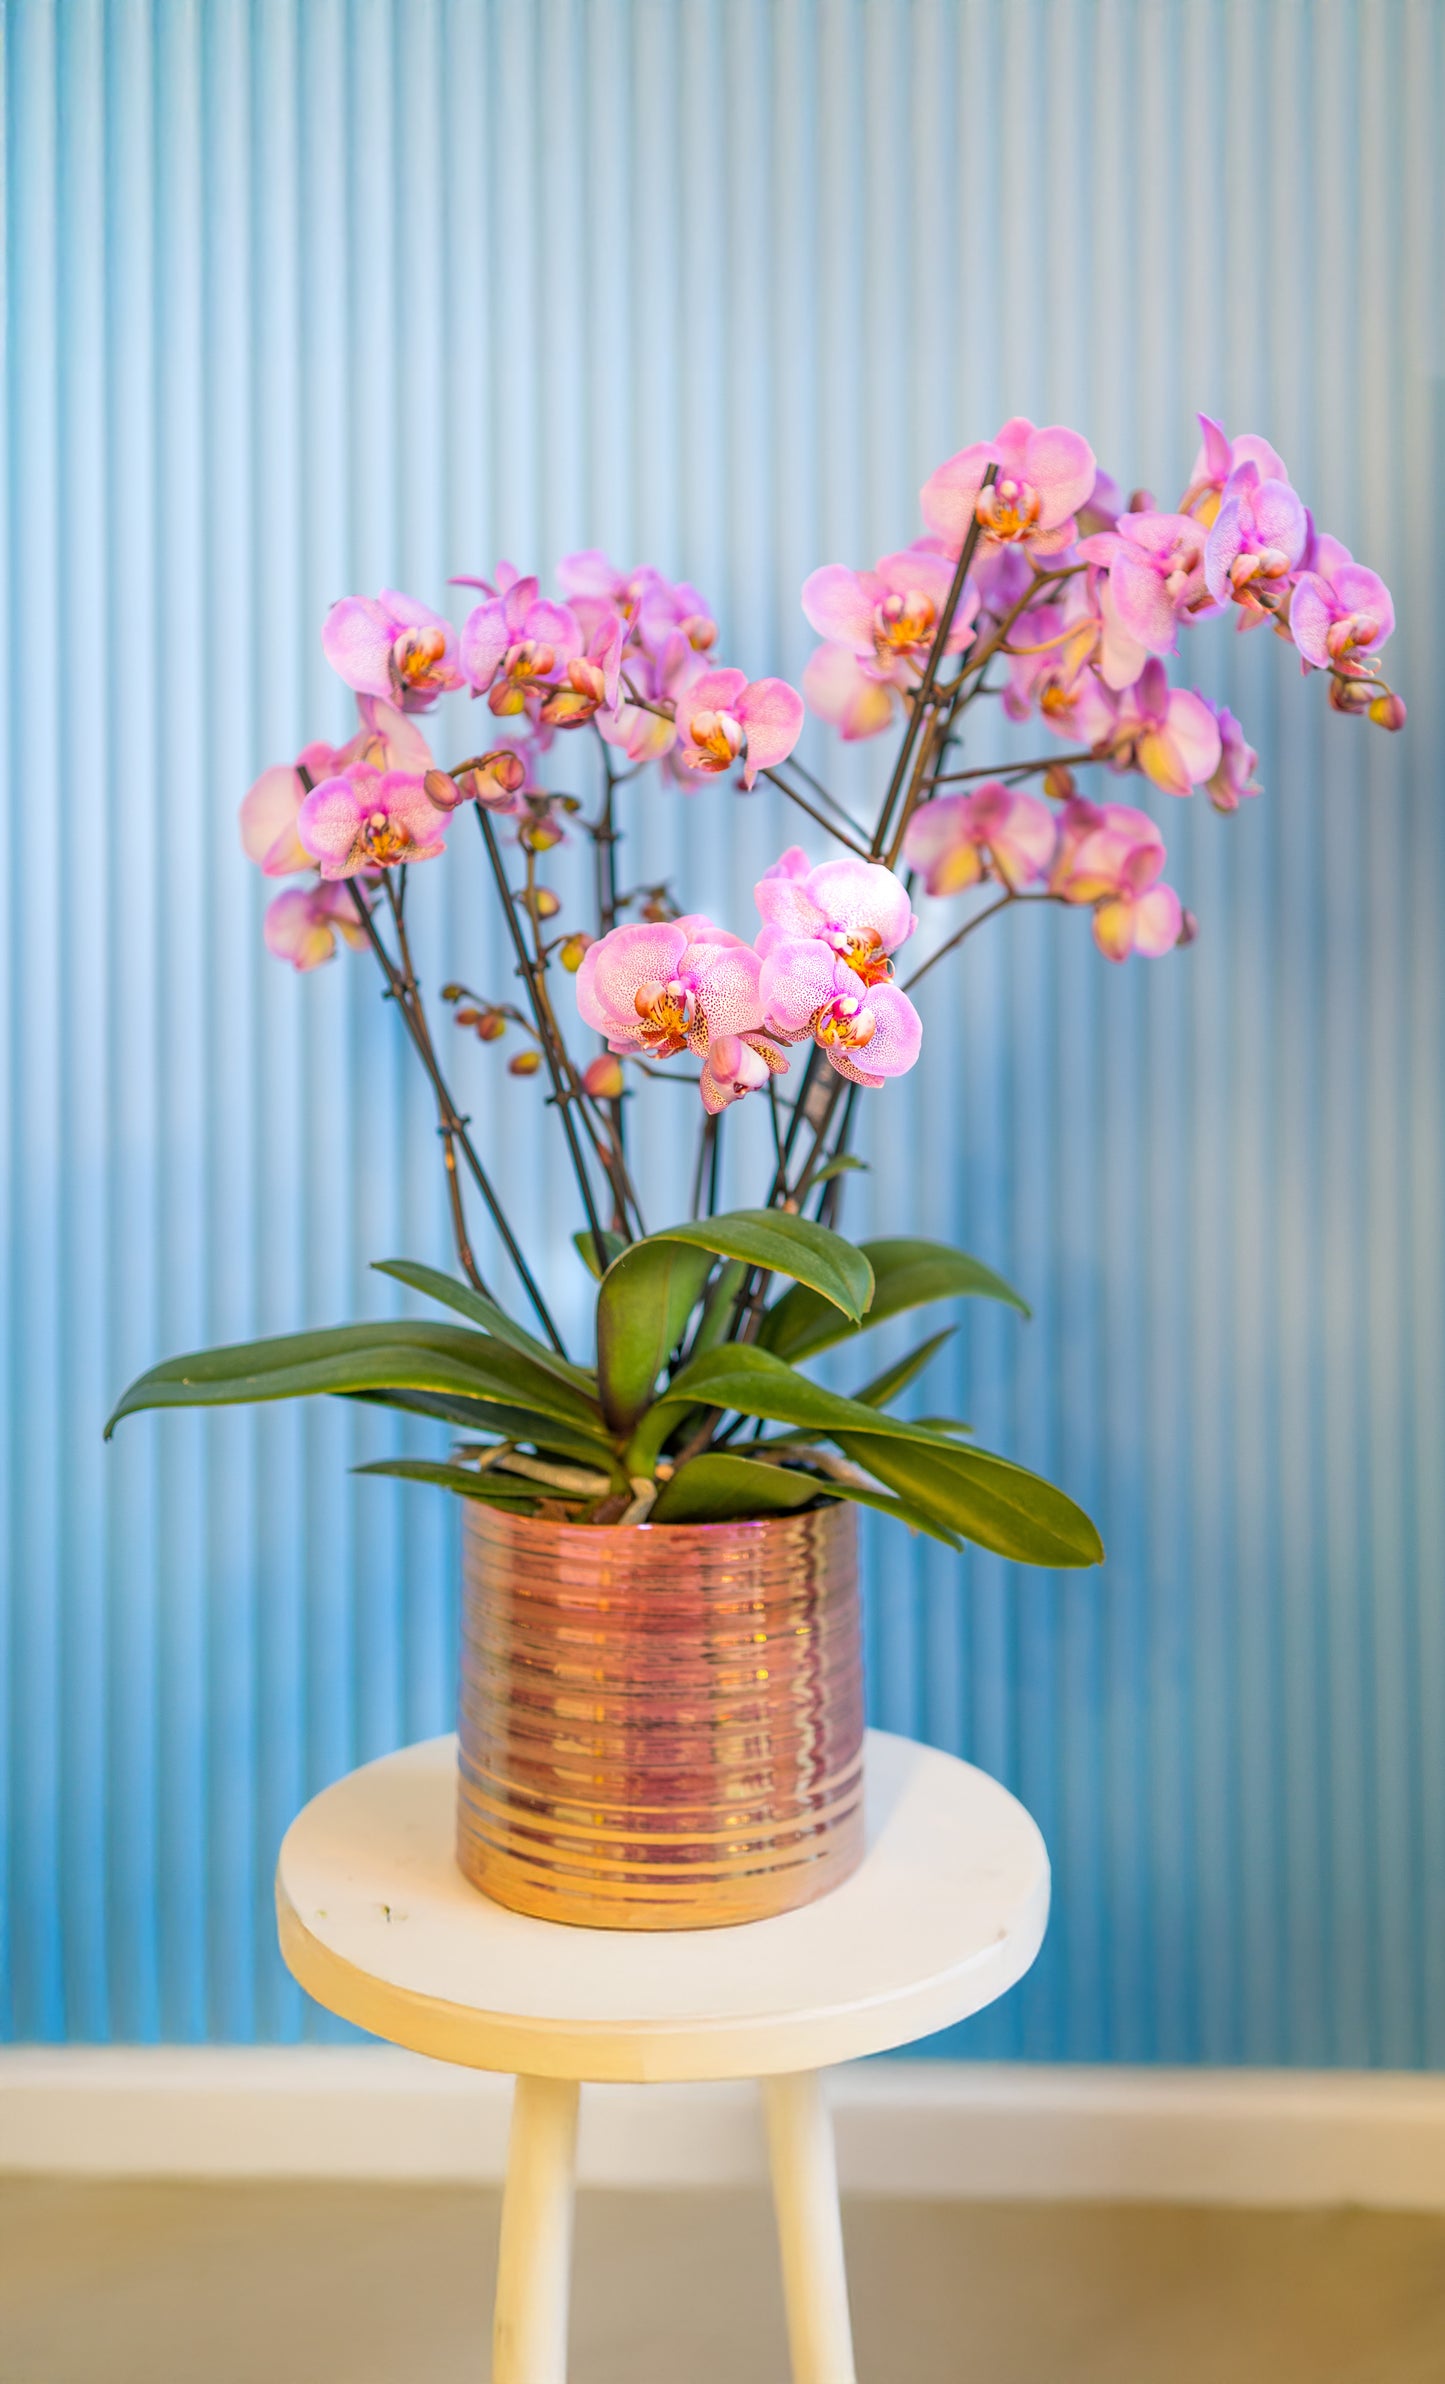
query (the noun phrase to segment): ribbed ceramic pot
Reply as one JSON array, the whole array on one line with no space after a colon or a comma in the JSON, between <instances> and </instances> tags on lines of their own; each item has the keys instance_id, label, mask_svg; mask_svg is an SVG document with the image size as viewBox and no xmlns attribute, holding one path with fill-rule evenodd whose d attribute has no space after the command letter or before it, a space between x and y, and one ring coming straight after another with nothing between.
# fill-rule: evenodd
<instances>
[{"instance_id":1,"label":"ribbed ceramic pot","mask_svg":"<svg viewBox=\"0 0 1445 2384\"><path fill-rule=\"evenodd\" d=\"M548 1523L470 1502L465 1506L457 1853L463 1874L494 1900L526 1914L584 1926L661 1930L738 1924L807 1904L841 1882L861 1860L863 1712L855 1512L841 1501L800 1515L714 1525L600 1528Z\"/></svg>"}]
</instances>

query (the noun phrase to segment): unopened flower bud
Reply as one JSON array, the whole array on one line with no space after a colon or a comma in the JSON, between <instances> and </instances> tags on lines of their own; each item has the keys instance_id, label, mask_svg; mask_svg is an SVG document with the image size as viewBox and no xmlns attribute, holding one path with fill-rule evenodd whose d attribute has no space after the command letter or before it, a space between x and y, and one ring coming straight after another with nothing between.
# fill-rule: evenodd
<instances>
[{"instance_id":1,"label":"unopened flower bud","mask_svg":"<svg viewBox=\"0 0 1445 2384\"><path fill-rule=\"evenodd\" d=\"M440 997L442 1001L449 1004L456 1002L462 998L463 989L458 983L450 982L443 985L440 992Z\"/></svg>"},{"instance_id":2,"label":"unopened flower bud","mask_svg":"<svg viewBox=\"0 0 1445 2384\"><path fill-rule=\"evenodd\" d=\"M477 1021L477 1032L481 1040L488 1042L498 1040L506 1031L506 1021L502 1013L494 1009L490 1009L480 1014Z\"/></svg>"},{"instance_id":3,"label":"unopened flower bud","mask_svg":"<svg viewBox=\"0 0 1445 2384\"><path fill-rule=\"evenodd\" d=\"M1373 724L1392 732L1397 732L1404 727L1407 717L1407 708L1402 698L1389 690L1375 698L1369 705L1368 717Z\"/></svg>"},{"instance_id":4,"label":"unopened flower bud","mask_svg":"<svg viewBox=\"0 0 1445 2384\"><path fill-rule=\"evenodd\" d=\"M1154 513L1158 509L1153 494L1145 488L1135 488L1130 494L1125 510L1130 514Z\"/></svg>"},{"instance_id":5,"label":"unopened flower bud","mask_svg":"<svg viewBox=\"0 0 1445 2384\"><path fill-rule=\"evenodd\" d=\"M1376 699L1370 681L1363 679L1332 674L1329 689L1329 701L1332 708L1344 714L1358 716L1369 713Z\"/></svg>"},{"instance_id":6,"label":"unopened flower bud","mask_svg":"<svg viewBox=\"0 0 1445 2384\"><path fill-rule=\"evenodd\" d=\"M1197 939L1199 932L1199 924L1195 914L1186 908L1182 912L1180 929L1176 942L1176 948L1183 948L1189 946Z\"/></svg>"},{"instance_id":7,"label":"unopened flower bud","mask_svg":"<svg viewBox=\"0 0 1445 2384\"><path fill-rule=\"evenodd\" d=\"M593 939L585 933L578 932L568 936L561 944L558 955L562 966L568 973L576 974Z\"/></svg>"},{"instance_id":8,"label":"unopened flower bud","mask_svg":"<svg viewBox=\"0 0 1445 2384\"><path fill-rule=\"evenodd\" d=\"M468 1005L458 1007L455 1013L455 1023L459 1026L465 1027L478 1025L483 1014L474 1007Z\"/></svg>"},{"instance_id":9,"label":"unopened flower bud","mask_svg":"<svg viewBox=\"0 0 1445 2384\"><path fill-rule=\"evenodd\" d=\"M535 854L541 854L556 847L563 841L562 831L544 818L525 822L518 832L518 840L524 849Z\"/></svg>"},{"instance_id":10,"label":"unopened flower bud","mask_svg":"<svg viewBox=\"0 0 1445 2384\"><path fill-rule=\"evenodd\" d=\"M561 905L559 897L549 888L537 885L523 898L534 919L546 919L554 917L560 912Z\"/></svg>"},{"instance_id":11,"label":"unopened flower bud","mask_svg":"<svg viewBox=\"0 0 1445 2384\"><path fill-rule=\"evenodd\" d=\"M1043 791L1046 796L1057 801L1071 800L1077 793L1077 782L1073 772L1067 765L1057 763L1050 766L1043 776Z\"/></svg>"},{"instance_id":12,"label":"unopened flower bud","mask_svg":"<svg viewBox=\"0 0 1445 2384\"><path fill-rule=\"evenodd\" d=\"M541 1066L541 1055L536 1049L530 1048L515 1054L508 1064L508 1073L517 1077L530 1077L537 1074Z\"/></svg>"},{"instance_id":13,"label":"unopened flower bud","mask_svg":"<svg viewBox=\"0 0 1445 2384\"><path fill-rule=\"evenodd\" d=\"M424 790L429 800L436 809L445 812L453 811L465 798L463 791L448 773L432 767L425 773L423 781Z\"/></svg>"},{"instance_id":14,"label":"unopened flower bud","mask_svg":"<svg viewBox=\"0 0 1445 2384\"><path fill-rule=\"evenodd\" d=\"M611 1100L620 1099L624 1088L623 1072L620 1060L611 1053L596 1057L583 1071L581 1080L585 1091L593 1098Z\"/></svg>"}]
</instances>

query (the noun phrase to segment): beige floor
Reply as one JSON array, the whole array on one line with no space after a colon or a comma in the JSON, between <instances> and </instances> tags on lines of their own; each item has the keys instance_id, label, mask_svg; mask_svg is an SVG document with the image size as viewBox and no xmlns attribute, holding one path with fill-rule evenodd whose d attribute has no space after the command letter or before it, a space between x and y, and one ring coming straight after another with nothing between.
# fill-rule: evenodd
<instances>
[{"instance_id":1,"label":"beige floor","mask_svg":"<svg viewBox=\"0 0 1445 2384\"><path fill-rule=\"evenodd\" d=\"M1269 2214L1105 2207L981 2206L855 2201L846 2214L862 2384L1445 2384L1445 2219L1354 2212ZM495 2195L429 2188L62 2184L0 2180L0 2384L482 2384L497 2223ZM573 2337L573 2384L785 2384L782 2321L768 2206L754 2194L648 2196L605 2192L581 2197Z\"/></svg>"}]
</instances>

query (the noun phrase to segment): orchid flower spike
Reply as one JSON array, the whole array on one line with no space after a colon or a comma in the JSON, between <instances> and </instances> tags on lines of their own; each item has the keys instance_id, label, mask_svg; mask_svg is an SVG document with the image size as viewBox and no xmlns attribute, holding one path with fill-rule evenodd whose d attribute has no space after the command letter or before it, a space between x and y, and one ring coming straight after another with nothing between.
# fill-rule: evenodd
<instances>
[{"instance_id":1,"label":"orchid flower spike","mask_svg":"<svg viewBox=\"0 0 1445 2384\"><path fill-rule=\"evenodd\" d=\"M1354 562L1348 549L1330 535L1322 533L1316 541L1310 569L1300 573L1290 595L1289 628L1306 666L1330 670L1344 677L1367 677L1373 673L1375 656L1393 632L1396 618L1389 590L1378 574Z\"/></svg>"}]
</instances>

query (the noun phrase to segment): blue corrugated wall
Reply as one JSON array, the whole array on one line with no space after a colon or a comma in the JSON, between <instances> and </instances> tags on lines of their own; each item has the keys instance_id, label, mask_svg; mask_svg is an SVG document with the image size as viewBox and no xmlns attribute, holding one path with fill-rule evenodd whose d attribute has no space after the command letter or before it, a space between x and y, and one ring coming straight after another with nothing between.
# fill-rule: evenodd
<instances>
[{"instance_id":1,"label":"blue corrugated wall","mask_svg":"<svg viewBox=\"0 0 1445 2384\"><path fill-rule=\"evenodd\" d=\"M874 1170L853 1213L954 1235L1020 1280L1038 1318L971 1317L945 1394L995 1443L1052 1469L1099 1514L1112 1559L1102 1576L1058 1581L880 1539L871 1552L874 1715L974 1756L1024 1794L1055 1852L1057 1916L1037 1973L953 2048L1038 2058L1420 2064L1445 2058L1445 1530L1439 548L1444 451L1439 0L497 0L11 0L5 11L7 786L0 1088L4 1351L0 2028L22 2038L284 2037L317 2030L273 1950L269 1873L286 1819L316 1785L450 1714L454 1547L446 1502L346 1478L392 1431L346 1411L137 1421L106 1451L99 1421L118 1386L163 1351L385 1305L369 1256L446 1254L445 1219L427 1104L359 961L296 982L260 951L261 890L236 851L233 807L256 767L343 722L315 637L330 597L599 543L695 577L716 599L730 656L796 673L809 646L796 588L816 560L865 560L912 535L924 471L1013 410L1078 422L1126 484L1183 485L1196 403L1275 439L1320 515L1393 582L1410 731L1395 741L1333 719L1274 642L1201 631L1190 660L1257 733L1268 795L1231 822L1160 802L1201 943L1173 961L1107 970L1078 921L1022 916L931 985L928 1065L872 1122ZM474 1051L464 1089L574 1325L584 1297L536 1094ZM751 875L791 829L769 807L654 797L647 833L686 888L743 924ZM481 887L462 865L417 888L429 969L500 975Z\"/></svg>"}]
</instances>

